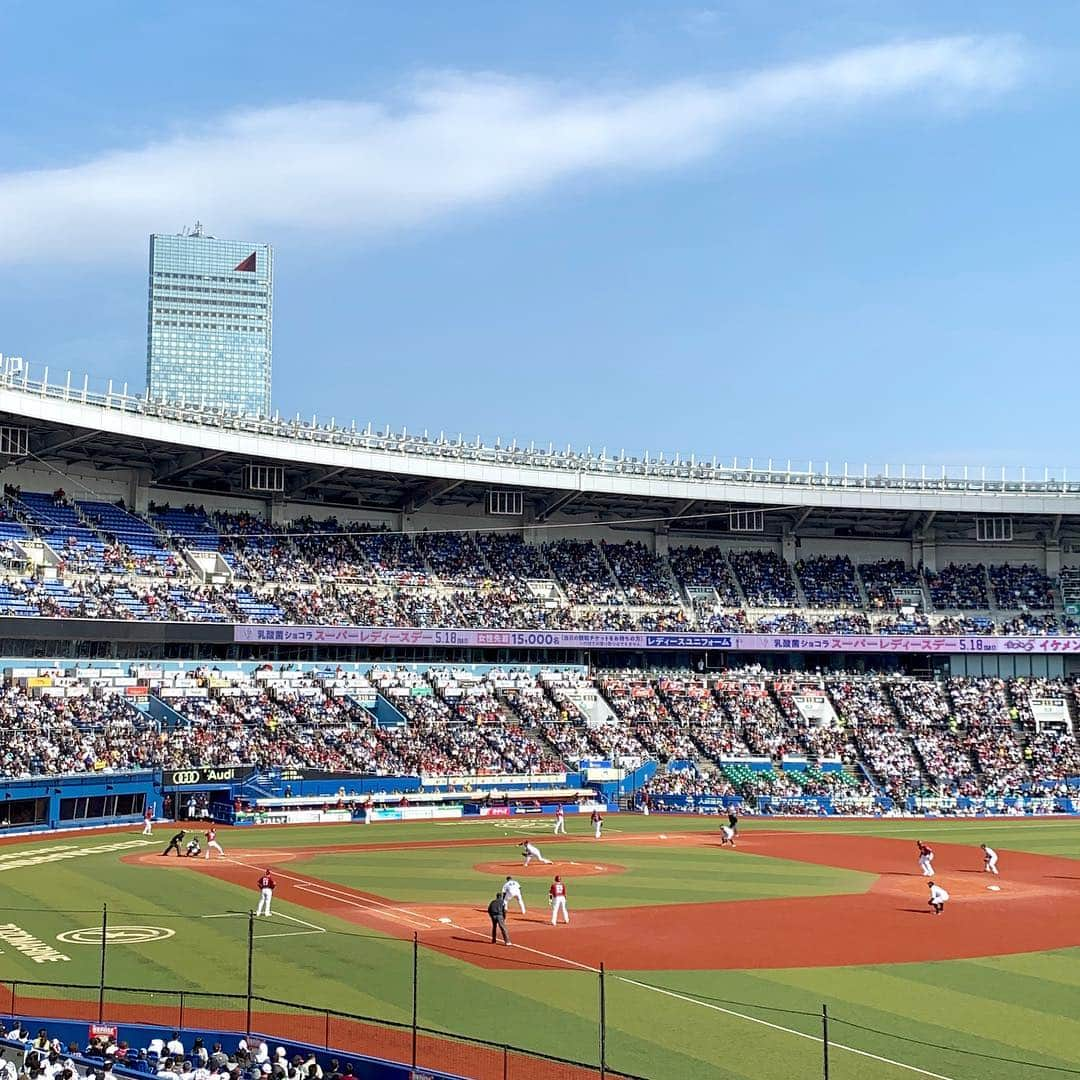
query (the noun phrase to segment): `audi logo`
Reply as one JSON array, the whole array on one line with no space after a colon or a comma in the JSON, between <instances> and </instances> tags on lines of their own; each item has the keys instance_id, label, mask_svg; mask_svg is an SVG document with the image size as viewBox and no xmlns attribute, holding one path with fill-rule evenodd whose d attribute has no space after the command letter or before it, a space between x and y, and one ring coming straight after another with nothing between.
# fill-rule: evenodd
<instances>
[{"instance_id":1,"label":"audi logo","mask_svg":"<svg viewBox=\"0 0 1080 1080\"><path fill-rule=\"evenodd\" d=\"M195 784L199 782L201 777L201 772L194 770L180 771L173 773L173 783L177 785L182 785Z\"/></svg>"}]
</instances>

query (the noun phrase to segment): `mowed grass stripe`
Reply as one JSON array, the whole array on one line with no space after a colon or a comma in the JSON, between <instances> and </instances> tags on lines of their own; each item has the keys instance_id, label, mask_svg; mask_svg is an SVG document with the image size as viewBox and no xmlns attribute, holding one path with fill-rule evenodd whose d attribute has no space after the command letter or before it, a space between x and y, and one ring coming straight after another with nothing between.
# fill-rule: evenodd
<instances>
[{"instance_id":1,"label":"mowed grass stripe","mask_svg":"<svg viewBox=\"0 0 1080 1080\"><path fill-rule=\"evenodd\" d=\"M786 971L782 977L785 984L801 987L828 1004L835 1015L869 1027L917 1040L994 1055L1061 1065L1074 1065L1075 1048L1080 1045L1080 1022L1026 1007L1019 1000L996 1002L977 993L978 979L967 992L935 985L929 993L926 984L907 975L940 965L904 965L888 969L868 968ZM952 1072L964 1071L964 1075L1010 1078L1017 1075L1014 1067L915 1047L911 1059L949 1061ZM860 1032L857 1045L890 1046L896 1058L904 1041Z\"/></svg>"},{"instance_id":2,"label":"mowed grass stripe","mask_svg":"<svg viewBox=\"0 0 1080 1080\"><path fill-rule=\"evenodd\" d=\"M972 963L998 971L1026 976L1045 982L1049 985L1074 990L1080 989L1080 947L1049 952L1018 954L973 960Z\"/></svg>"},{"instance_id":3,"label":"mowed grass stripe","mask_svg":"<svg viewBox=\"0 0 1080 1080\"><path fill-rule=\"evenodd\" d=\"M890 973L924 986L971 995L976 989L979 1000L1026 1009L1037 1009L1040 1014L1072 1021L1080 1015L1080 988L1063 986L1042 975L1026 975L1001 967L995 959L987 959L933 964L903 965L890 969Z\"/></svg>"},{"instance_id":4,"label":"mowed grass stripe","mask_svg":"<svg viewBox=\"0 0 1080 1080\"><path fill-rule=\"evenodd\" d=\"M716 973L710 972L642 973L630 977L701 998L705 1001L813 1035L820 1034L820 1007L825 1001L834 1017L852 1020L864 1026L931 1043L968 1048L1003 1057L1041 1061L1047 1064L1072 1065L1067 1053L1037 1052L1003 1039L989 1037L976 1014L973 1024L965 1011L954 1011L949 999L926 993L926 987L890 974L916 967L952 967L952 964L908 965L887 969L865 968L814 969ZM839 1042L964 1080L1009 1080L1027 1073L1014 1066L966 1057L836 1024L831 1035ZM995 1019L992 1035L1010 1031ZM1035 1012L1043 1024L1052 1024L1055 1018ZM1066 1034L1060 1041L1066 1047L1070 1036ZM848 1072L834 1071L833 1076L847 1076Z\"/></svg>"}]
</instances>

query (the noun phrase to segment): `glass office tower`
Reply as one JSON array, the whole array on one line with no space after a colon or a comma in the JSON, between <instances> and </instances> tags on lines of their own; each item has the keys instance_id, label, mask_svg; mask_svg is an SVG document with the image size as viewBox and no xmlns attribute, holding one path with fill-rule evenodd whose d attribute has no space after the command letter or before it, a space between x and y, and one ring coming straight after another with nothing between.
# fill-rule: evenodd
<instances>
[{"instance_id":1,"label":"glass office tower","mask_svg":"<svg viewBox=\"0 0 1080 1080\"><path fill-rule=\"evenodd\" d=\"M204 234L198 223L189 234L150 236L147 372L147 386L152 397L239 410L251 415L269 415L271 398L273 277L271 246L222 240Z\"/></svg>"}]
</instances>

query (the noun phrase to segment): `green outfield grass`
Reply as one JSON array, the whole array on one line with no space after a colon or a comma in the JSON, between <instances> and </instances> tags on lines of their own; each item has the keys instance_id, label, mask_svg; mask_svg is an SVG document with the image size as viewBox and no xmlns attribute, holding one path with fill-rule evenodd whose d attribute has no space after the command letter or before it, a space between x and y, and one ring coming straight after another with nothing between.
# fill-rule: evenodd
<instances>
[{"instance_id":1,"label":"green outfield grass","mask_svg":"<svg viewBox=\"0 0 1080 1080\"><path fill-rule=\"evenodd\" d=\"M864 1057L833 1047L832 1080L896 1080L929 1075L955 1080L1018 1080L1069 1075L999 1060L1009 1058L1080 1071L1080 953L1079 949L933 963L790 970L637 972L620 970L615 955L607 982L607 1055L609 1066L656 1078L782 1080L821 1076L820 1007L829 1005L834 1042L878 1056ZM153 926L175 932L166 941L109 945L107 979L110 985L243 993L246 977L246 913L255 892L198 874L126 864L110 845L140 839L137 832L81 837L77 834L0 847L0 923L12 924L72 957L68 962L37 964L0 940L0 978L96 984L101 954L97 945L59 944L56 935L100 925L102 903L108 904L110 926ZM717 826L698 818L612 816L602 845L585 838L558 847L559 860L619 863L627 872L576 880L573 903L581 908L857 892L869 886L871 875L726 851L721 870L715 851L691 847L657 848L619 842L637 833L696 831ZM477 863L516 861L514 844L525 836L550 837L544 822L528 822L522 830L487 821L224 831L225 847L273 852L312 846L505 837L504 844L319 855L294 865L305 874L402 901L482 904L499 878L473 869ZM524 967L520 970L486 970L449 955L420 949L419 1011L421 1024L585 1061L597 1060L598 978L590 972ZM405 1022L412 1006L412 946L328 915L276 901L276 918L256 924L254 983L257 994ZM743 822L745 832L764 827L934 840L1074 857L1080 852L1080 823L1056 820L931 823L907 821L854 821ZM64 861L26 865L61 846L89 852ZM161 850L169 831L159 828L152 845L132 847L129 852ZM543 882L524 880L527 899L542 900ZM988 1058L968 1057L927 1044L978 1051ZM809 927L807 932L843 934L843 927ZM717 934L738 931L718 924Z\"/></svg>"}]
</instances>

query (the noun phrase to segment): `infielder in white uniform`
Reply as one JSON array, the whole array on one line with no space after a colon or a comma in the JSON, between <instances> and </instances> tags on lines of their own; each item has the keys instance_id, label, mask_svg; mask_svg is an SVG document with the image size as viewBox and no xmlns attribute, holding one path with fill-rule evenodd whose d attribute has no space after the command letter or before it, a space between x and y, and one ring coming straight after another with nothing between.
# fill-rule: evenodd
<instances>
[{"instance_id":1,"label":"infielder in white uniform","mask_svg":"<svg viewBox=\"0 0 1080 1080\"><path fill-rule=\"evenodd\" d=\"M508 909L510 900L516 899L520 907L521 914L526 914L526 906L524 902L519 882L510 876L507 876L501 891L504 902Z\"/></svg>"},{"instance_id":2,"label":"infielder in white uniform","mask_svg":"<svg viewBox=\"0 0 1080 1080\"><path fill-rule=\"evenodd\" d=\"M566 835L565 822L565 814L562 805L558 805L555 815L554 832L555 835Z\"/></svg>"},{"instance_id":3,"label":"infielder in white uniform","mask_svg":"<svg viewBox=\"0 0 1080 1080\"><path fill-rule=\"evenodd\" d=\"M205 833L207 843L205 855L206 860L211 859L211 848L217 851L223 858L225 853L216 839L216 828L212 827Z\"/></svg>"},{"instance_id":4,"label":"infielder in white uniform","mask_svg":"<svg viewBox=\"0 0 1080 1080\"><path fill-rule=\"evenodd\" d=\"M988 872L996 876L998 875L997 862L998 864L998 856L995 850L982 843L981 848L984 854L984 872Z\"/></svg>"},{"instance_id":5,"label":"infielder in white uniform","mask_svg":"<svg viewBox=\"0 0 1080 1080\"><path fill-rule=\"evenodd\" d=\"M943 913L944 905L950 898L950 894L943 888L932 880L928 883L930 891L928 904L936 915Z\"/></svg>"},{"instance_id":6,"label":"infielder in white uniform","mask_svg":"<svg viewBox=\"0 0 1080 1080\"><path fill-rule=\"evenodd\" d=\"M543 857L538 847L530 841L522 841L521 846L524 859L524 866L528 867L533 858L543 864L551 864L552 861Z\"/></svg>"},{"instance_id":7,"label":"infielder in white uniform","mask_svg":"<svg viewBox=\"0 0 1080 1080\"><path fill-rule=\"evenodd\" d=\"M722 825L721 830L722 835L721 842L721 846L730 846L735 847L735 830L729 825Z\"/></svg>"}]
</instances>

